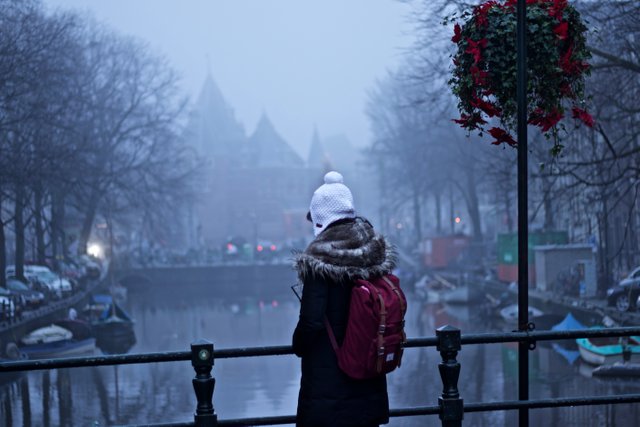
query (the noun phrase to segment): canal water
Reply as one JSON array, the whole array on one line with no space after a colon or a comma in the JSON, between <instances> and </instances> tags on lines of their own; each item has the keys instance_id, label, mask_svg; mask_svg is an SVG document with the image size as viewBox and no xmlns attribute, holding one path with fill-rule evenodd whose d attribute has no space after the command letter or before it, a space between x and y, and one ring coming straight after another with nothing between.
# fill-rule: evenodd
<instances>
[{"instance_id":1,"label":"canal water","mask_svg":"<svg viewBox=\"0 0 640 427\"><path fill-rule=\"evenodd\" d=\"M191 421L196 402L191 383L194 372L188 362L71 369L28 373L15 380L0 384L0 426L98 426ZM136 324L137 343L130 352L183 351L195 340L203 338L213 341L218 348L288 344L298 316L298 304L293 294L283 300L221 299L206 290L184 292L177 288L130 293L126 305ZM215 363L213 374L216 379L214 405L220 419L295 414L300 365L295 355L221 360ZM604 380L590 377L591 368L569 353L564 355L547 345L539 345L530 355L530 395L531 399L640 392L640 382L636 380ZM467 403L517 399L517 345L466 345L458 356L462 366L459 384L461 395ZM437 366L441 358L434 348L406 349L402 367L388 376L391 408L435 405L442 388ZM502 324L480 307L452 306L416 302L410 297L407 324L408 337L433 335L435 328L447 324L459 327L464 333L513 330L515 326ZM640 425L640 405L612 405L604 406L531 410L531 426L605 426L628 427ZM517 411L466 414L463 426L517 426ZM389 426L440 426L437 416L392 419Z\"/></svg>"}]
</instances>

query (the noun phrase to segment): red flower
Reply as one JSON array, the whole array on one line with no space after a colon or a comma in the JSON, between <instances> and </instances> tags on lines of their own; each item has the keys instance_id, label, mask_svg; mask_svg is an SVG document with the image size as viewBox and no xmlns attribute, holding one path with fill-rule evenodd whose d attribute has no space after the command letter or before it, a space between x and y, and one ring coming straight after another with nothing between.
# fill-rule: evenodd
<instances>
[{"instance_id":1,"label":"red flower","mask_svg":"<svg viewBox=\"0 0 640 427\"><path fill-rule=\"evenodd\" d=\"M573 98L574 96L573 90L568 82L562 82L559 88L560 93L564 96L568 97Z\"/></svg>"},{"instance_id":2,"label":"red flower","mask_svg":"<svg viewBox=\"0 0 640 427\"><path fill-rule=\"evenodd\" d=\"M494 145L499 145L505 143L511 146L516 146L517 142L512 138L510 134L503 129L495 127L488 131L491 136L496 139L491 143Z\"/></svg>"},{"instance_id":3,"label":"red flower","mask_svg":"<svg viewBox=\"0 0 640 427\"><path fill-rule=\"evenodd\" d=\"M487 81L486 80L488 76L488 72L482 70L476 65L472 65L469 70L471 74L475 84L479 86L483 86L486 85Z\"/></svg>"},{"instance_id":4,"label":"red flower","mask_svg":"<svg viewBox=\"0 0 640 427\"><path fill-rule=\"evenodd\" d=\"M542 132L547 132L559 122L564 116L559 110L555 109L549 113L546 113L543 109L537 108L531 115L528 121L528 123L541 128Z\"/></svg>"},{"instance_id":5,"label":"red flower","mask_svg":"<svg viewBox=\"0 0 640 427\"><path fill-rule=\"evenodd\" d=\"M479 27L486 27L488 24L487 16L488 12L491 8L495 6L499 6L497 1L488 1L479 5L475 8L474 13L476 21L476 25Z\"/></svg>"},{"instance_id":6,"label":"red flower","mask_svg":"<svg viewBox=\"0 0 640 427\"><path fill-rule=\"evenodd\" d=\"M470 38L467 38L468 46L465 52L473 55L474 59L474 64L477 64L481 60L482 56L480 48L486 48L487 44L487 40L488 39L484 38L476 42Z\"/></svg>"},{"instance_id":7,"label":"red flower","mask_svg":"<svg viewBox=\"0 0 640 427\"><path fill-rule=\"evenodd\" d=\"M475 99L470 102L471 106L479 109L486 113L489 117L500 116L502 111L492 103L488 102L476 97Z\"/></svg>"},{"instance_id":8,"label":"red flower","mask_svg":"<svg viewBox=\"0 0 640 427\"><path fill-rule=\"evenodd\" d=\"M451 120L459 124L464 128L469 130L478 128L482 124L486 124L487 122L481 118L480 114L476 113L469 115L462 113L460 119Z\"/></svg>"},{"instance_id":9,"label":"red flower","mask_svg":"<svg viewBox=\"0 0 640 427\"><path fill-rule=\"evenodd\" d=\"M573 54L573 46L569 46L567 50L561 57L559 63L560 66L564 72L570 75L576 75L581 73L589 68L589 63L582 61L572 61L571 58Z\"/></svg>"},{"instance_id":10,"label":"red flower","mask_svg":"<svg viewBox=\"0 0 640 427\"><path fill-rule=\"evenodd\" d=\"M557 35L560 40L565 40L568 36L568 22L564 21L566 22L562 22L556 26L555 27L553 31Z\"/></svg>"},{"instance_id":11,"label":"red flower","mask_svg":"<svg viewBox=\"0 0 640 427\"><path fill-rule=\"evenodd\" d=\"M452 42L457 44L461 39L462 35L461 34L461 29L460 25L456 23L454 26L454 35L451 39Z\"/></svg>"},{"instance_id":12,"label":"red flower","mask_svg":"<svg viewBox=\"0 0 640 427\"><path fill-rule=\"evenodd\" d=\"M517 0L507 0L504 6L507 7L515 7L517 4ZM526 4L529 5L531 5L544 2L544 0L526 0Z\"/></svg>"},{"instance_id":13,"label":"red flower","mask_svg":"<svg viewBox=\"0 0 640 427\"><path fill-rule=\"evenodd\" d=\"M572 117L578 119L579 119L583 122L589 127L593 127L594 125L594 120L592 116L586 111L575 106L572 109Z\"/></svg>"},{"instance_id":14,"label":"red flower","mask_svg":"<svg viewBox=\"0 0 640 427\"><path fill-rule=\"evenodd\" d=\"M562 19L563 12L567 5L568 1L566 0L553 0L553 4L549 7L548 12L550 16L554 17L559 21L563 20Z\"/></svg>"}]
</instances>

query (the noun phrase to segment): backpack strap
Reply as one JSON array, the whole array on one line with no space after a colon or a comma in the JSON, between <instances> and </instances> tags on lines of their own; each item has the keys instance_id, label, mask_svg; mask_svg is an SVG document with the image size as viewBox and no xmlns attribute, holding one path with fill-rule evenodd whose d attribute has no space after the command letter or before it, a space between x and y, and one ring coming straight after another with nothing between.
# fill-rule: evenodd
<instances>
[{"instance_id":1,"label":"backpack strap","mask_svg":"<svg viewBox=\"0 0 640 427\"><path fill-rule=\"evenodd\" d=\"M400 302L403 318L406 313L407 308L404 300L397 287L393 283L387 276L382 276L382 278L391 288L397 295ZM407 342L406 333L404 329L404 319L402 322L402 343L403 345ZM401 366L401 362L403 350L405 349L401 345L398 366L399 367Z\"/></svg>"},{"instance_id":2,"label":"backpack strap","mask_svg":"<svg viewBox=\"0 0 640 427\"><path fill-rule=\"evenodd\" d=\"M400 302L402 312L403 316L406 314L407 307L406 306L405 301L401 294L400 293L399 289L394 284L387 276L382 276L382 278L391 288L393 292L397 295Z\"/></svg>"},{"instance_id":3,"label":"backpack strap","mask_svg":"<svg viewBox=\"0 0 640 427\"><path fill-rule=\"evenodd\" d=\"M380 323L378 331L377 348L378 346L376 371L381 374L385 355L384 354L385 350L384 343L384 335L386 327L386 309L382 295L378 291L378 296L380 304Z\"/></svg>"},{"instance_id":4,"label":"backpack strap","mask_svg":"<svg viewBox=\"0 0 640 427\"><path fill-rule=\"evenodd\" d=\"M327 331L332 347L336 353L338 352L339 348L334 334L331 326L326 315L326 313L323 318L323 322Z\"/></svg>"}]
</instances>

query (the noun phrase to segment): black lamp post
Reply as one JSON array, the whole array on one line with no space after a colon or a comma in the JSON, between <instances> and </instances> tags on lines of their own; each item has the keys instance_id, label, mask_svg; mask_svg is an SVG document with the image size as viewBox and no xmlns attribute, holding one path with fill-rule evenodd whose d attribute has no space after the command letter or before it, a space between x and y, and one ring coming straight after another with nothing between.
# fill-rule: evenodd
<instances>
[{"instance_id":1,"label":"black lamp post","mask_svg":"<svg viewBox=\"0 0 640 427\"><path fill-rule=\"evenodd\" d=\"M517 54L517 144L518 154L517 171L518 177L517 182L518 200L518 331L528 331L528 325L528 199L527 130L527 85L526 0L517 0L517 32L516 36ZM527 342L520 342L518 348L518 368L519 400L528 400L529 394L528 373L529 363ZM519 427L525 427L529 425L529 412L527 408L519 410Z\"/></svg>"}]
</instances>

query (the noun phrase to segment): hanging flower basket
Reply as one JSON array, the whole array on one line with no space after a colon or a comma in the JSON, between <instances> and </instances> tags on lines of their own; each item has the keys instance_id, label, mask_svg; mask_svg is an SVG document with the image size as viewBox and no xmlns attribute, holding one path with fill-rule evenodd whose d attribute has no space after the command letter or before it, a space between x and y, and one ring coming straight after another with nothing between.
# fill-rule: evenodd
<instances>
[{"instance_id":1,"label":"hanging flower basket","mask_svg":"<svg viewBox=\"0 0 640 427\"><path fill-rule=\"evenodd\" d=\"M517 127L516 72L516 0L506 0L505 2L487 1L462 14L463 25L456 23L452 40L458 47L453 59L454 69L449 83L458 99L458 108L462 116L454 121L469 131L488 132L494 139L493 144L518 145L511 134ZM584 92L585 76L590 73L588 61L591 56L586 46L585 34L587 30L578 11L564 0L527 0L527 76L528 124L539 127L544 135L554 140L553 154L558 154L562 147L558 138L559 123L569 114L591 128L595 122L585 108ZM498 118L499 126L486 129L488 118Z\"/></svg>"}]
</instances>

